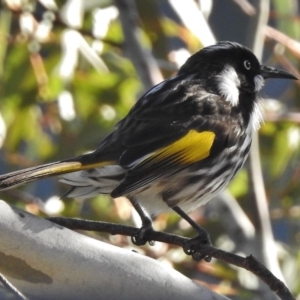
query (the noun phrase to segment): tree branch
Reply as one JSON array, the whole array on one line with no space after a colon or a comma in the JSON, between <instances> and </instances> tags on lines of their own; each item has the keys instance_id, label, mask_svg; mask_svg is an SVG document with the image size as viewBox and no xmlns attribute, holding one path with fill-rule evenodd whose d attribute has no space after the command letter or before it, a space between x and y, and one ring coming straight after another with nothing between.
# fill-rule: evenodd
<instances>
[{"instance_id":1,"label":"tree branch","mask_svg":"<svg viewBox=\"0 0 300 300\"><path fill-rule=\"evenodd\" d=\"M140 79L143 84L145 90L152 88L156 84L162 81L163 77L158 67L157 63L151 54L146 48L141 45L141 34L142 36L141 28L137 25L139 24L138 15L135 4L133 0L114 0L115 4L119 11L122 28L125 39L125 43L124 44L126 53L131 60L134 65L136 69Z\"/></svg>"},{"instance_id":2,"label":"tree branch","mask_svg":"<svg viewBox=\"0 0 300 300\"><path fill-rule=\"evenodd\" d=\"M249 270L267 284L271 290L277 294L282 300L290 300L294 299L292 295L284 283L277 278L262 264L257 260L254 256L250 255L245 258L232 253L227 252L212 246L204 245L199 245L197 249L202 255L212 257L242 268ZM58 217L52 217L47 219L55 223L70 229L78 229L82 230L106 232L114 235L117 234L125 235L133 237L137 233L139 229L134 227L104 222ZM162 232L153 231L146 235L149 241L157 241L184 247L185 242L190 239L176 235Z\"/></svg>"},{"instance_id":3,"label":"tree branch","mask_svg":"<svg viewBox=\"0 0 300 300\"><path fill-rule=\"evenodd\" d=\"M1 274L0 275L0 281L2 284L7 290L8 291L13 294L16 300L27 300L29 299L25 296L14 286Z\"/></svg>"},{"instance_id":4,"label":"tree branch","mask_svg":"<svg viewBox=\"0 0 300 300\"><path fill-rule=\"evenodd\" d=\"M114 299L127 300L131 299L148 300L158 299L187 300L224 300L228 298L217 294L198 284L171 268L155 260L135 252L110 245L78 233L33 215L0 201L0 271L11 284L30 299L42 299L46 300L55 299L65 300L70 299Z\"/></svg>"},{"instance_id":5,"label":"tree branch","mask_svg":"<svg viewBox=\"0 0 300 300\"><path fill-rule=\"evenodd\" d=\"M269 212L268 202L265 189L261 163L259 153L259 138L257 132L253 132L252 143L249 159L250 163L250 181L253 193L254 201L251 202L255 218L253 221L256 230L257 250L257 254L260 260L275 274L282 280L284 280L283 275L278 262L277 249L274 241ZM257 13L252 19L252 24L249 24L248 38L247 43L248 47L253 50L254 54L261 60L263 52L265 33L265 27L268 21L270 2L269 0L255 0L253 3Z\"/></svg>"}]
</instances>

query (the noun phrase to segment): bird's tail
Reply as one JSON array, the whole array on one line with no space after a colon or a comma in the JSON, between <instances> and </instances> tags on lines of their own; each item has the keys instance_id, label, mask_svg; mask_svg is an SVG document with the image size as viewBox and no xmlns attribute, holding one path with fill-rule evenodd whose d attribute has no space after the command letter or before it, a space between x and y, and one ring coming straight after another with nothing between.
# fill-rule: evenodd
<instances>
[{"instance_id":1,"label":"bird's tail","mask_svg":"<svg viewBox=\"0 0 300 300\"><path fill-rule=\"evenodd\" d=\"M5 174L0 176L0 190L8 189L16 186L47 177L55 176L67 173L70 173L83 170L97 168L105 166L114 163L111 161L96 161L92 159L93 154L87 154L71 159L65 160L42 165L21 170Z\"/></svg>"}]
</instances>

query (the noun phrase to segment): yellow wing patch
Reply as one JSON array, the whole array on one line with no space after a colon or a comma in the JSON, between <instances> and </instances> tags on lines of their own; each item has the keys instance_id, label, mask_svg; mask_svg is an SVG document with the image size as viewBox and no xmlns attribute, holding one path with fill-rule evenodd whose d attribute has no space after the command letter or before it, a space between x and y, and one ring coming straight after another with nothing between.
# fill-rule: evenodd
<instances>
[{"instance_id":1,"label":"yellow wing patch","mask_svg":"<svg viewBox=\"0 0 300 300\"><path fill-rule=\"evenodd\" d=\"M205 131L199 132L195 130L190 130L188 133L168 146L163 147L141 158L129 172L129 176L125 177L125 180L111 193L112 197L117 197L128 194L159 179L170 175L182 167L184 167L200 161L210 156L212 146L215 140L216 134L210 131Z\"/></svg>"},{"instance_id":2,"label":"yellow wing patch","mask_svg":"<svg viewBox=\"0 0 300 300\"><path fill-rule=\"evenodd\" d=\"M164 147L160 149L155 152L155 159L159 160L163 160L168 158L173 157L178 159L180 163L185 164L191 164L199 161L209 156L211 148L215 138L215 133L210 131L197 132L196 130L190 130L187 134L180 139L168 146Z\"/></svg>"}]
</instances>

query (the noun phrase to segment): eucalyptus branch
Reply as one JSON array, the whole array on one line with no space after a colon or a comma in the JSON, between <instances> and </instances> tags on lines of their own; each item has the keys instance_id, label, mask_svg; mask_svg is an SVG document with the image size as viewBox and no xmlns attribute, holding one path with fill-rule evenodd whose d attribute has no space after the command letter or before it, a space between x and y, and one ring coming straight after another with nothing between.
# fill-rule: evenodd
<instances>
[{"instance_id":1,"label":"eucalyptus branch","mask_svg":"<svg viewBox=\"0 0 300 300\"><path fill-rule=\"evenodd\" d=\"M0 282L6 289L8 291L13 294L15 298L13 299L20 300L25 300L29 299L25 296L14 286L0 273Z\"/></svg>"}]
</instances>

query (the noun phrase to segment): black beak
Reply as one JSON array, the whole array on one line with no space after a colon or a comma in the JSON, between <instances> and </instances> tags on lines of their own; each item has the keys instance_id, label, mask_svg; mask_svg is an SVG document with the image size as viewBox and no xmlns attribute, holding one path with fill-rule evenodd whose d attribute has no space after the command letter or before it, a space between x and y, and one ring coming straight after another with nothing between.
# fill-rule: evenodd
<instances>
[{"instance_id":1,"label":"black beak","mask_svg":"<svg viewBox=\"0 0 300 300\"><path fill-rule=\"evenodd\" d=\"M291 74L283 70L277 69L272 67L266 66L261 65L261 75L262 75L264 79L273 78L290 79L298 80L298 78Z\"/></svg>"}]
</instances>

